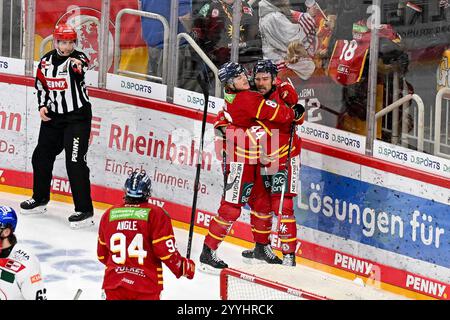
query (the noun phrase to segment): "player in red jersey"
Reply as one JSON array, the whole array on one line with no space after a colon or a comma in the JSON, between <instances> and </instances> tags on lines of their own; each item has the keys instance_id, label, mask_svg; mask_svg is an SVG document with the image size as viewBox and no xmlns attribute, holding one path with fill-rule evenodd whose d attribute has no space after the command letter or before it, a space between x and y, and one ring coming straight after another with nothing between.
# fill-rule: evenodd
<instances>
[{"instance_id":1,"label":"player in red jersey","mask_svg":"<svg viewBox=\"0 0 450 320\"><path fill-rule=\"evenodd\" d=\"M260 123L266 133L265 138L274 143L267 143L267 161L261 161L254 187L249 202L251 209L251 223L255 246L254 250L246 250L242 254L250 263L264 261L270 263L282 263L288 266L295 266L295 254L297 239L297 230L294 212L294 205L293 198L298 194L297 186L300 164L301 141L299 136L294 133L290 150L289 168L286 168L290 134L290 125L269 122L263 119ZM298 99L298 95L293 86L288 82L282 82L277 79L278 67L270 60L259 60L253 70L255 89L268 100L275 101L280 104L284 103L289 106L296 106ZM269 236L271 232L273 213L279 214L279 209L283 182L286 186L281 214L278 218L280 222L280 230L278 230L283 256L283 262L272 254ZM304 120L304 110L302 106L297 106L303 115L295 121L296 125L301 125Z\"/></svg>"},{"instance_id":2,"label":"player in red jersey","mask_svg":"<svg viewBox=\"0 0 450 320\"><path fill-rule=\"evenodd\" d=\"M211 222L209 228L200 257L200 270L216 273L228 265L217 257L216 251L218 247L228 233L232 225L240 215L241 209L249 200L257 175L257 170L262 159L269 161L277 158L270 153L275 144L266 137L270 125L275 124L288 127L294 121L300 119L303 113L297 108L292 109L283 102L264 98L260 93L249 90L250 86L245 69L237 63L229 62L221 67L219 71L219 78L225 85L225 97L226 104L223 114L220 114L216 123L216 130L221 126L221 116L229 122L225 131L227 155L224 192L218 212Z\"/></svg>"},{"instance_id":3,"label":"player in red jersey","mask_svg":"<svg viewBox=\"0 0 450 320\"><path fill-rule=\"evenodd\" d=\"M159 300L163 285L162 261L178 279L182 276L192 279L195 272L195 265L192 260L182 257L176 248L175 239L169 215L163 208L148 203L151 190L151 180L145 172L137 170L130 175L125 184L125 195L123 204L108 209L101 218L99 229L97 250L98 258L106 267L102 289L103 287L107 300Z\"/></svg>"},{"instance_id":4,"label":"player in red jersey","mask_svg":"<svg viewBox=\"0 0 450 320\"><path fill-rule=\"evenodd\" d=\"M289 145L290 130L289 125L276 123L265 120L257 120L262 132L259 145L264 147L265 151L256 171L256 179L248 203L252 209L250 218L254 240L256 244L254 249L244 251L242 255L251 263L262 261L272 264L281 264L282 262L272 251L269 238L272 227L273 211L278 213L281 197L281 183L284 179ZM282 244L283 264L291 266L295 265L296 233L296 225L293 208L293 198L297 193L297 179L299 171L299 159L301 144L299 136L294 134L291 148L290 161L287 183L288 189L284 196L281 221L283 228L279 235ZM271 60L259 60L253 69L255 88L265 98L272 101L290 106L296 105L298 100L298 94L290 83L277 80L278 68ZM228 121L219 113L215 126L216 130L222 130L229 125ZM219 143L217 147L217 156L221 157L221 149L225 147ZM305 116L301 116L295 124L302 124ZM219 131L218 140L221 141Z\"/></svg>"}]
</instances>

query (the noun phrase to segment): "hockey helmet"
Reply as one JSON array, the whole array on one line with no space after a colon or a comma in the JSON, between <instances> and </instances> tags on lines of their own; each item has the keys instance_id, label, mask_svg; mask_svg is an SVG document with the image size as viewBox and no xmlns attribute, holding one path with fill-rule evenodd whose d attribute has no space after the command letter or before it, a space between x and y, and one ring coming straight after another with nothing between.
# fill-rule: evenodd
<instances>
[{"instance_id":1,"label":"hockey helmet","mask_svg":"<svg viewBox=\"0 0 450 320\"><path fill-rule=\"evenodd\" d=\"M57 26L56 27L53 33L53 37L55 41L63 40L64 41L72 41L76 42L77 40L77 34L74 28L71 26L67 24L61 24Z\"/></svg>"},{"instance_id":2,"label":"hockey helmet","mask_svg":"<svg viewBox=\"0 0 450 320\"><path fill-rule=\"evenodd\" d=\"M14 232L17 225L17 215L14 209L10 207L6 206L0 206L0 229L11 228L12 232Z\"/></svg>"},{"instance_id":3,"label":"hockey helmet","mask_svg":"<svg viewBox=\"0 0 450 320\"><path fill-rule=\"evenodd\" d=\"M247 70L240 64L233 62L227 62L220 67L218 75L220 81L225 84L226 83L230 83L236 77L243 73L247 76Z\"/></svg>"},{"instance_id":4,"label":"hockey helmet","mask_svg":"<svg viewBox=\"0 0 450 320\"><path fill-rule=\"evenodd\" d=\"M141 198L146 199L151 196L151 182L150 177L146 174L145 170L141 170L137 169L128 177L126 181L124 186L125 192L126 197L137 199Z\"/></svg>"},{"instance_id":5,"label":"hockey helmet","mask_svg":"<svg viewBox=\"0 0 450 320\"><path fill-rule=\"evenodd\" d=\"M258 60L253 69L253 76L254 76L258 73L268 73L272 75L272 79L276 77L278 73L278 69L276 64L274 64L272 60L268 59L264 60Z\"/></svg>"},{"instance_id":6,"label":"hockey helmet","mask_svg":"<svg viewBox=\"0 0 450 320\"><path fill-rule=\"evenodd\" d=\"M57 26L56 27L53 33L53 43L54 47L57 51L58 54L62 56L67 56L71 54L73 52L74 48L68 49L71 51L62 51L59 46L58 43L60 41L73 41L76 46L77 40L77 34L75 30L72 26L65 24L61 24Z\"/></svg>"}]
</instances>

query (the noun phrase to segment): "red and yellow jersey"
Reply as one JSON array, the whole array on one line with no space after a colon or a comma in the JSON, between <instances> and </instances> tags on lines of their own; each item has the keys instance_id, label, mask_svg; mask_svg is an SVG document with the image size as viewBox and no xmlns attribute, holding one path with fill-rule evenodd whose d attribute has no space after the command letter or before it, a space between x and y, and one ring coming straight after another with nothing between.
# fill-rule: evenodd
<instances>
[{"instance_id":1,"label":"red and yellow jersey","mask_svg":"<svg viewBox=\"0 0 450 320\"><path fill-rule=\"evenodd\" d=\"M269 161L274 162L276 161L284 163L288 152L291 123L283 123L283 124L271 122L265 120L257 121L261 126L260 130L264 130L265 134L260 141ZM298 95L292 85L286 82L279 84L276 88L270 95L269 100L275 101L280 104L287 103L290 105L296 104L298 100ZM296 133L293 136L291 151L291 157L297 156L300 152L301 142L300 138ZM295 123L300 126L304 120L304 116ZM284 97L285 92L289 92L288 96Z\"/></svg>"},{"instance_id":2,"label":"red and yellow jersey","mask_svg":"<svg viewBox=\"0 0 450 320\"><path fill-rule=\"evenodd\" d=\"M227 153L235 156L234 161L250 163L257 163L262 157L279 161L279 157L284 157L287 153L289 142L290 126L294 119L294 112L286 103L294 104L298 101L298 96L294 89L288 91L279 84L267 100L261 94L251 91L245 91L233 94L227 93L225 97L226 102L225 117L230 124L226 128L227 142ZM216 123L216 127L225 125L223 121L223 115L219 114ZM300 148L298 137L295 137L293 145L298 153ZM280 95L285 95L283 100Z\"/></svg>"},{"instance_id":3,"label":"red and yellow jersey","mask_svg":"<svg viewBox=\"0 0 450 320\"><path fill-rule=\"evenodd\" d=\"M363 74L365 64L369 50L370 42L366 41L346 40L337 40L335 44L328 68L328 75L337 83L345 86L354 84L360 81Z\"/></svg>"},{"instance_id":4,"label":"red and yellow jersey","mask_svg":"<svg viewBox=\"0 0 450 320\"><path fill-rule=\"evenodd\" d=\"M114 289L118 287L123 287L138 292L158 294L163 288L163 279L162 262L167 262L175 257L181 261L181 257L175 246L175 240L170 218L166 211L160 207L146 203L139 204L124 204L110 208L102 216L99 226L97 252L99 261L103 263L106 267L103 284L103 289ZM182 275L181 262L174 273L178 277Z\"/></svg>"}]
</instances>

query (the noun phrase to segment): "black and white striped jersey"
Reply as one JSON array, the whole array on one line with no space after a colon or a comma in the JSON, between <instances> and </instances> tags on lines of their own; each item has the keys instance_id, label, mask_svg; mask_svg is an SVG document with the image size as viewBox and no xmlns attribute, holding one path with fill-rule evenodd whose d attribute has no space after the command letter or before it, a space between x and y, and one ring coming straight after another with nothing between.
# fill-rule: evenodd
<instances>
[{"instance_id":1,"label":"black and white striped jersey","mask_svg":"<svg viewBox=\"0 0 450 320\"><path fill-rule=\"evenodd\" d=\"M56 50L52 50L42 57L38 66L35 83L35 87L37 90L37 96L39 109L45 105L50 111L60 114L65 114L81 108L84 106L90 106L89 98L87 92L84 77L87 70L89 60L83 52L75 50L67 57L63 57L57 54ZM83 66L81 71L78 70L70 58L74 58L82 61Z\"/></svg>"}]
</instances>

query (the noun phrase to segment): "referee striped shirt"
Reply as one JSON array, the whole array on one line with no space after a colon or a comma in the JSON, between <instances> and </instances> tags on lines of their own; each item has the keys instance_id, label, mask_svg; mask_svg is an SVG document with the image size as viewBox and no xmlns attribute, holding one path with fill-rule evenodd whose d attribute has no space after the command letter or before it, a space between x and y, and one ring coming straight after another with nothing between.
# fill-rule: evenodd
<instances>
[{"instance_id":1,"label":"referee striped shirt","mask_svg":"<svg viewBox=\"0 0 450 320\"><path fill-rule=\"evenodd\" d=\"M75 50L67 57L63 57L57 54L56 50L52 50L42 57L38 66L36 77L35 86L37 90L37 96L39 109L45 106L51 111L60 114L65 114L81 108L84 106L90 106L89 100L84 79L85 73L88 69L89 58L82 52ZM70 58L79 59L82 63L82 71L78 70Z\"/></svg>"}]
</instances>

